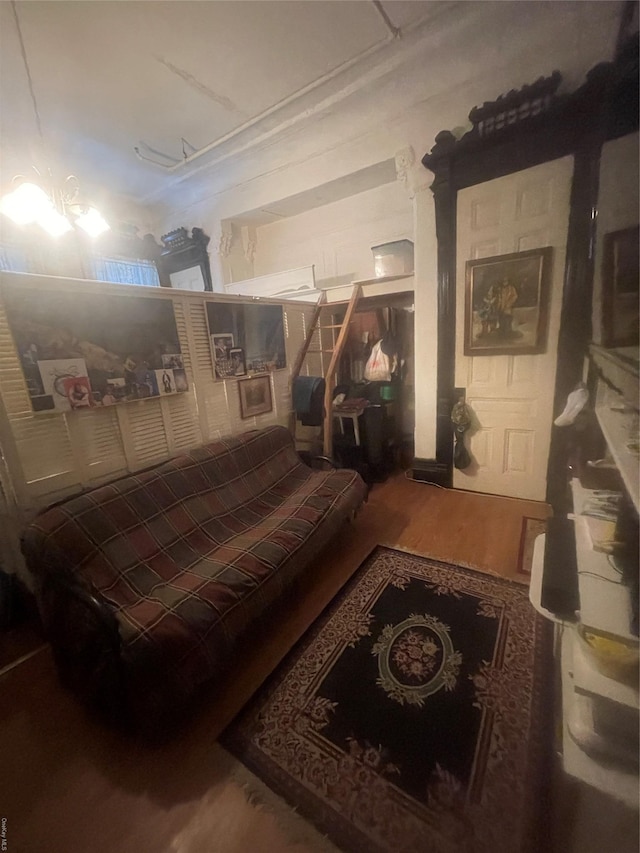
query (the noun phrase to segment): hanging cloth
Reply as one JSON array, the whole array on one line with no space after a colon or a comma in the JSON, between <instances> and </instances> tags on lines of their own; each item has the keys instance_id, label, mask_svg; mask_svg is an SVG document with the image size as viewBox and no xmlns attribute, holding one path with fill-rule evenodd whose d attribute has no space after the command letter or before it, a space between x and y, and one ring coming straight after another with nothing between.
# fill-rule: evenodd
<instances>
[{"instance_id":1,"label":"hanging cloth","mask_svg":"<svg viewBox=\"0 0 640 853\"><path fill-rule=\"evenodd\" d=\"M462 470L470 466L472 461L469 453L465 446L464 439L464 433L468 430L471 425L471 413L464 401L463 397L454 405L451 415L451 420L454 425L455 446L454 449L454 465L457 469Z\"/></svg>"},{"instance_id":2,"label":"hanging cloth","mask_svg":"<svg viewBox=\"0 0 640 853\"><path fill-rule=\"evenodd\" d=\"M299 376L294 381L292 392L292 401L296 416L304 426L320 426L323 422L324 406L325 380L321 377Z\"/></svg>"}]
</instances>

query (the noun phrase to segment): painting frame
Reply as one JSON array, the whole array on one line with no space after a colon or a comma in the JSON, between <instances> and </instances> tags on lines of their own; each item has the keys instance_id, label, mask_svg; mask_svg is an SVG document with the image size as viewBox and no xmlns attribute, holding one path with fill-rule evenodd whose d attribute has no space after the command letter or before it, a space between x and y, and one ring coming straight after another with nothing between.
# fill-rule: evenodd
<instances>
[{"instance_id":1,"label":"painting frame","mask_svg":"<svg viewBox=\"0 0 640 853\"><path fill-rule=\"evenodd\" d=\"M231 349L242 349L244 353L244 362L246 375L258 375L287 368L287 337L285 333L285 313L283 304L269 301L252 302L226 301L216 299L205 301L207 327L211 343L213 368L216 380L232 379L236 373L229 357ZM227 338L222 349L216 347L216 341L227 336L232 336L233 341Z\"/></svg>"},{"instance_id":2,"label":"painting frame","mask_svg":"<svg viewBox=\"0 0 640 853\"><path fill-rule=\"evenodd\" d=\"M2 299L9 327L33 412L40 416L106 407L160 397L163 391L158 387L158 372L170 378L171 393L188 392L189 385L185 369L168 366L184 363L172 300L163 297L70 289L52 286L36 291L33 287L2 286Z\"/></svg>"},{"instance_id":3,"label":"painting frame","mask_svg":"<svg viewBox=\"0 0 640 853\"><path fill-rule=\"evenodd\" d=\"M232 347L229 351L229 360L233 367L233 376L238 377L242 377L247 376L246 361L244 349L239 347Z\"/></svg>"},{"instance_id":4,"label":"painting frame","mask_svg":"<svg viewBox=\"0 0 640 853\"><path fill-rule=\"evenodd\" d=\"M271 374L267 373L238 380L241 419L246 419L273 411L273 403L271 385Z\"/></svg>"},{"instance_id":5,"label":"painting frame","mask_svg":"<svg viewBox=\"0 0 640 853\"><path fill-rule=\"evenodd\" d=\"M230 374L229 352L235 346L235 338L233 332L222 332L210 334L210 342L215 379L224 379L229 378Z\"/></svg>"},{"instance_id":6,"label":"painting frame","mask_svg":"<svg viewBox=\"0 0 640 853\"><path fill-rule=\"evenodd\" d=\"M466 261L465 271L464 356L522 355L539 354L546 352L547 343L553 248L549 246L535 249Z\"/></svg>"},{"instance_id":7,"label":"painting frame","mask_svg":"<svg viewBox=\"0 0 640 853\"><path fill-rule=\"evenodd\" d=\"M630 346L636 346L639 342L639 286L640 274L638 256L640 241L640 225L636 225L616 231L607 233L603 237L603 248L601 274L602 288L602 344L608 348Z\"/></svg>"}]
</instances>

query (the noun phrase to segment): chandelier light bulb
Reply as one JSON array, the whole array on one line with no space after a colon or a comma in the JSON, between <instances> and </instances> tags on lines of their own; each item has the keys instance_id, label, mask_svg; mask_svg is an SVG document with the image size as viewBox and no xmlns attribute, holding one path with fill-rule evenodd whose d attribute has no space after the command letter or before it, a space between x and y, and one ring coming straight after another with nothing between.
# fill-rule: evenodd
<instances>
[{"instance_id":1,"label":"chandelier light bulb","mask_svg":"<svg viewBox=\"0 0 640 853\"><path fill-rule=\"evenodd\" d=\"M90 207L86 211L79 215L76 221L76 225L82 228L90 237L95 238L104 232L111 229L109 225L97 209Z\"/></svg>"},{"instance_id":2,"label":"chandelier light bulb","mask_svg":"<svg viewBox=\"0 0 640 853\"><path fill-rule=\"evenodd\" d=\"M68 213L75 218L73 209L79 188L79 183L76 175L68 175L61 187L53 184L51 170L48 168L48 177L43 177L38 169L34 166L34 170L45 183L50 194L37 184L30 181L25 181L22 175L15 176L14 182L21 181L16 189L0 197L0 212L10 218L15 224L22 226L36 223L52 236L56 238L73 229L73 225L67 215ZM27 81L37 129L43 147L45 142L37 100L24 42L17 5L14 1L11 5ZM77 224L94 238L110 227L96 209L85 206L76 220Z\"/></svg>"},{"instance_id":3,"label":"chandelier light bulb","mask_svg":"<svg viewBox=\"0 0 640 853\"><path fill-rule=\"evenodd\" d=\"M26 182L21 184L13 191L4 196L0 202L0 211L19 225L26 225L38 220L49 212L55 212L51 199L42 188L32 182Z\"/></svg>"},{"instance_id":4,"label":"chandelier light bulb","mask_svg":"<svg viewBox=\"0 0 640 853\"><path fill-rule=\"evenodd\" d=\"M17 188L0 199L0 213L5 214L17 225L22 226L37 223L51 236L56 238L72 230L74 224L83 229L90 237L95 238L111 228L96 208L70 203L63 190L57 191L53 187L51 196L37 184L30 182L23 182Z\"/></svg>"},{"instance_id":5,"label":"chandelier light bulb","mask_svg":"<svg viewBox=\"0 0 640 853\"><path fill-rule=\"evenodd\" d=\"M37 224L41 226L50 236L57 238L71 230L72 226L68 219L52 207L48 210L43 212L37 219Z\"/></svg>"}]
</instances>

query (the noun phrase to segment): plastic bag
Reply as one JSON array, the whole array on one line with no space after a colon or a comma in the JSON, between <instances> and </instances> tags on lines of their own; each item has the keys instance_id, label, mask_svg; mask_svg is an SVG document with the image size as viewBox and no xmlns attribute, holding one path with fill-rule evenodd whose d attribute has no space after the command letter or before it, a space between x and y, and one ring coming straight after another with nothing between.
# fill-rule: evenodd
<instances>
[{"instance_id":1,"label":"plastic bag","mask_svg":"<svg viewBox=\"0 0 640 853\"><path fill-rule=\"evenodd\" d=\"M388 356L383 353L380 340L373 347L365 368L364 374L364 378L369 381L391 382L391 378L390 361Z\"/></svg>"},{"instance_id":2,"label":"plastic bag","mask_svg":"<svg viewBox=\"0 0 640 853\"><path fill-rule=\"evenodd\" d=\"M464 443L463 434L456 431L456 441L454 449L454 465L456 469L463 470L470 466L472 461L469 453Z\"/></svg>"},{"instance_id":3,"label":"plastic bag","mask_svg":"<svg viewBox=\"0 0 640 853\"><path fill-rule=\"evenodd\" d=\"M463 470L471 465L472 460L464 442L464 435L471 425L471 413L464 401L464 397L460 397L458 401L453 407L451 415L451 420L454 425L454 435L455 439L454 456L454 465L456 469Z\"/></svg>"}]
</instances>

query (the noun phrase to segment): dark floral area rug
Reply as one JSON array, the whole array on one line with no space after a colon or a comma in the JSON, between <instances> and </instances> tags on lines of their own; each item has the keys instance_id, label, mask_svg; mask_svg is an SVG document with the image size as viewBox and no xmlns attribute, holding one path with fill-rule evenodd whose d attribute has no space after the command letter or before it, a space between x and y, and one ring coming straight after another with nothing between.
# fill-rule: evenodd
<instances>
[{"instance_id":1,"label":"dark floral area rug","mask_svg":"<svg viewBox=\"0 0 640 853\"><path fill-rule=\"evenodd\" d=\"M379 546L220 740L225 747L345 851L423 853L509 853L540 849L536 832L552 739L549 723L551 703L544 689L552 681L550 625L535 614L524 586L503 579Z\"/></svg>"}]
</instances>

